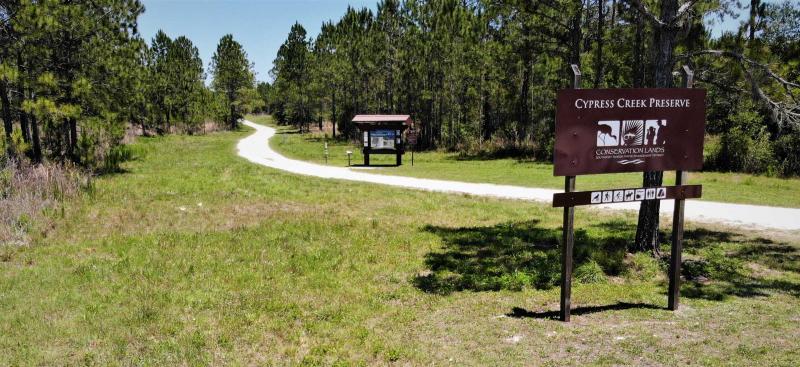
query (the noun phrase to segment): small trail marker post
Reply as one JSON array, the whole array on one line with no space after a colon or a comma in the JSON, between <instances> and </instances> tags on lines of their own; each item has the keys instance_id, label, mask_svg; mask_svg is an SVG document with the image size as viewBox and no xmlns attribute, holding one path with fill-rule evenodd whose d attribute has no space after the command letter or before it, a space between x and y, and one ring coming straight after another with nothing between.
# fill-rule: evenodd
<instances>
[{"instance_id":1,"label":"small trail marker post","mask_svg":"<svg viewBox=\"0 0 800 367\"><path fill-rule=\"evenodd\" d=\"M348 167L351 166L351 160L352 154L353 152L349 150L347 150L346 153L348 160Z\"/></svg>"},{"instance_id":2,"label":"small trail marker post","mask_svg":"<svg viewBox=\"0 0 800 367\"><path fill-rule=\"evenodd\" d=\"M564 207L562 245L560 321L570 322L574 235L574 206L674 199L673 228L669 278L668 309L675 310L679 307L679 296L685 199L702 197L702 185L687 185L686 171L702 169L706 90L693 89L693 73L687 66L683 67L684 88L594 89L581 89L581 74L577 65L572 65L573 88L559 91L556 119L556 133L554 159L554 176L565 176L565 192L553 195L553 207ZM575 191L576 176L583 174L656 171L676 170L676 182L674 186L621 188L581 192Z\"/></svg>"},{"instance_id":3,"label":"small trail marker post","mask_svg":"<svg viewBox=\"0 0 800 367\"><path fill-rule=\"evenodd\" d=\"M417 142L417 133L416 129L412 126L412 128L408 131L406 139L411 149L411 165L414 166L414 149Z\"/></svg>"},{"instance_id":4,"label":"small trail marker post","mask_svg":"<svg viewBox=\"0 0 800 367\"><path fill-rule=\"evenodd\" d=\"M324 151L325 163L327 166L328 162L328 157L329 153L328 148L328 144L326 141L324 144Z\"/></svg>"}]
</instances>

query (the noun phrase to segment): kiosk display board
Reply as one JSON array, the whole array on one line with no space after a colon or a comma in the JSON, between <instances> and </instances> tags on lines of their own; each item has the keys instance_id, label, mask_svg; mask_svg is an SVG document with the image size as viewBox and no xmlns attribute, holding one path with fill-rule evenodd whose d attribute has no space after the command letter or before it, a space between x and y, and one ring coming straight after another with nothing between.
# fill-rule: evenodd
<instances>
[{"instance_id":1,"label":"kiosk display board","mask_svg":"<svg viewBox=\"0 0 800 367\"><path fill-rule=\"evenodd\" d=\"M395 140L397 135L395 130L390 130L387 129L383 130L374 130L370 132L370 147L373 149L395 149Z\"/></svg>"},{"instance_id":2,"label":"kiosk display board","mask_svg":"<svg viewBox=\"0 0 800 367\"><path fill-rule=\"evenodd\" d=\"M705 124L705 90L683 88L661 89L569 89L558 91L555 138L554 170L555 176L573 176L586 174L678 170L697 170L702 167Z\"/></svg>"}]
</instances>

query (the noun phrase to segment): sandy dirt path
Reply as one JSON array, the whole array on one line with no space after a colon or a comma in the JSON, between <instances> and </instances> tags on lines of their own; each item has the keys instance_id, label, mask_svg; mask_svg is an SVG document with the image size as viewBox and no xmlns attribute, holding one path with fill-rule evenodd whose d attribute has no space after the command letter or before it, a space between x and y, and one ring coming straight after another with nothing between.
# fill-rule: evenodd
<instances>
[{"instance_id":1,"label":"sandy dirt path","mask_svg":"<svg viewBox=\"0 0 800 367\"><path fill-rule=\"evenodd\" d=\"M406 188L440 192L466 194L508 199L527 200L551 203L553 194L560 190L480 183L474 183L384 175L364 172L344 167L334 167L290 159L271 149L267 141L276 133L275 129L245 120L243 124L256 130L253 134L241 140L237 146L239 155L254 163L297 174L323 178L365 182ZM707 222L760 229L800 230L800 209L714 202L694 200L687 200L685 208L685 221ZM596 205L592 208L618 210L638 210L639 204L634 202L612 204ZM673 200L663 200L661 207L662 214L672 214Z\"/></svg>"}]
</instances>

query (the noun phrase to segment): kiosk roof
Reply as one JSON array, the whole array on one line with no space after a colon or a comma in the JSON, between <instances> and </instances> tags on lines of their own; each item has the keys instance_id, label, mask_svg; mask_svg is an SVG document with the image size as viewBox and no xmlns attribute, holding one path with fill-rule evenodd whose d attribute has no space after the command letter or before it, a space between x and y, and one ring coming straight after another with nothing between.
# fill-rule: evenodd
<instances>
[{"instance_id":1,"label":"kiosk roof","mask_svg":"<svg viewBox=\"0 0 800 367\"><path fill-rule=\"evenodd\" d=\"M400 123L408 125L412 125L412 121L410 115L357 115L351 120L358 124L370 124L393 123Z\"/></svg>"}]
</instances>

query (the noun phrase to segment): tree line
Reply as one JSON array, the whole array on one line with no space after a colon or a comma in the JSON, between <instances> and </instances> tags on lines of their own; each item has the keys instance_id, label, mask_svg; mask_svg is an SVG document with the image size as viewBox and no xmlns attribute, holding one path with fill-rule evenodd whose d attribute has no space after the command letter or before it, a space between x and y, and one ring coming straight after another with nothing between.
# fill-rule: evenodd
<instances>
[{"instance_id":1,"label":"tree line","mask_svg":"<svg viewBox=\"0 0 800 367\"><path fill-rule=\"evenodd\" d=\"M555 91L571 86L570 64L580 65L587 88L676 87L675 73L683 64L694 68L698 87L709 89L708 133L715 136L707 168L800 175L799 116L795 95L799 84L800 42L800 6L789 1L766 4L751 0L749 17L739 30L714 38L705 23L710 16L732 15L738 6L735 1L569 0L431 0L382 0L376 10L348 8L340 20L322 23L318 37L311 39L302 25L295 24L278 52L272 71L273 83L259 85L259 93L278 121L303 127L326 120L335 122L334 128L345 137L353 137L352 115L360 113L410 113L421 125L420 148L440 148L468 153L514 154L549 160L553 152Z\"/></svg>"},{"instance_id":2,"label":"tree line","mask_svg":"<svg viewBox=\"0 0 800 367\"><path fill-rule=\"evenodd\" d=\"M238 118L262 102L256 95L253 68L242 46L228 34L221 39L210 65L212 84L207 87L205 71L197 49L187 37L182 36L172 39L160 30L148 45L138 32L137 19L145 10L140 0L102 0L90 1L46 0L9 0L0 4L0 97L3 126L3 154L19 159L25 157L34 162L49 160L72 163L93 170L114 170L125 154L121 142L127 130L136 127L144 135L177 132L197 133L210 121L219 121L229 128L236 128Z\"/></svg>"}]
</instances>

